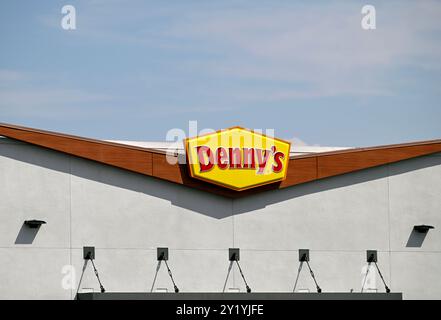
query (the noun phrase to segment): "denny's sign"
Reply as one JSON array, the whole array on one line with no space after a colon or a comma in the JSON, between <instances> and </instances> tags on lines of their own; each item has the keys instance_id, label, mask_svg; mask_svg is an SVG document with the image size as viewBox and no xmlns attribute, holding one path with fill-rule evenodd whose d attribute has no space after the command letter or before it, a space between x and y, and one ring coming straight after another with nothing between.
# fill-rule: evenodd
<instances>
[{"instance_id":1,"label":"denny's sign","mask_svg":"<svg viewBox=\"0 0 441 320\"><path fill-rule=\"evenodd\" d=\"M240 127L235 127L205 135L186 139L185 144L191 177L239 191L284 180L286 176L289 160L290 142L266 136Z\"/></svg>"}]
</instances>

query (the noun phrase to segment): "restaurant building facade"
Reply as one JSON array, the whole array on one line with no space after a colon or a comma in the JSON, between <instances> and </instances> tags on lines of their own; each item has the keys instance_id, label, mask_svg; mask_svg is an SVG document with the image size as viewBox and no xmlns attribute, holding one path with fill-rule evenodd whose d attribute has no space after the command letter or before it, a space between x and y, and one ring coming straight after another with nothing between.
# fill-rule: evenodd
<instances>
[{"instance_id":1,"label":"restaurant building facade","mask_svg":"<svg viewBox=\"0 0 441 320\"><path fill-rule=\"evenodd\" d=\"M316 148L291 145L283 156L286 172L268 182L259 181L238 189L221 183L212 183L223 171L208 179L198 179L186 162L188 155L183 146L174 153L175 163L169 161L164 144L103 141L0 123L0 281L0 299L75 299L78 293L100 292L100 285L93 269L95 265L105 292L175 292L167 269L168 265L179 292L246 292L246 286L237 265L230 260L229 248L240 248L240 266L251 292L317 292L317 287L308 270L299 260L299 249L309 249L309 264L323 293L385 292L385 286L375 266L370 264L368 274L367 250L377 250L377 263L385 282L392 292L401 292L404 299L441 299L441 141L437 140L367 148ZM94 247L93 265L84 259L84 247ZM158 248L168 248L167 266L158 260Z\"/></svg>"}]
</instances>

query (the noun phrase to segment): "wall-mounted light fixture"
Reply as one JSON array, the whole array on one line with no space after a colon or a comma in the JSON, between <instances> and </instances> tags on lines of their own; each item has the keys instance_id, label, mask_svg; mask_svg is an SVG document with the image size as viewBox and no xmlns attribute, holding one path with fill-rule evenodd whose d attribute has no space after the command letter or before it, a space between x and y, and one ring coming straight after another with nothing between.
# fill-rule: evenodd
<instances>
[{"instance_id":1,"label":"wall-mounted light fixture","mask_svg":"<svg viewBox=\"0 0 441 320\"><path fill-rule=\"evenodd\" d=\"M97 279L100 287L101 293L105 293L105 289L103 286L99 277L99 275L94 263L95 255L95 247L89 246L85 247L83 247L83 259L86 260L86 265L88 260L89 261L91 262Z\"/></svg>"},{"instance_id":2,"label":"wall-mounted light fixture","mask_svg":"<svg viewBox=\"0 0 441 320\"><path fill-rule=\"evenodd\" d=\"M363 292L364 286L366 282L367 277L371 263L374 263L378 273L382 281L386 291L386 293L390 293L390 290L386 283L380 270L377 263L378 261L378 257L377 250L367 250L366 255L366 260L368 264L366 271L365 279L364 279L361 292Z\"/></svg>"},{"instance_id":3,"label":"wall-mounted light fixture","mask_svg":"<svg viewBox=\"0 0 441 320\"><path fill-rule=\"evenodd\" d=\"M434 229L434 226L428 225L415 225L414 228L414 230L420 233L427 233L430 229Z\"/></svg>"},{"instance_id":4,"label":"wall-mounted light fixture","mask_svg":"<svg viewBox=\"0 0 441 320\"><path fill-rule=\"evenodd\" d=\"M366 254L367 258L367 262L370 263L376 262L375 263L378 261L377 256L377 251L375 250L367 250Z\"/></svg>"},{"instance_id":5,"label":"wall-mounted light fixture","mask_svg":"<svg viewBox=\"0 0 441 320\"><path fill-rule=\"evenodd\" d=\"M157 260L160 261L167 261L168 259L168 248L157 248Z\"/></svg>"},{"instance_id":6,"label":"wall-mounted light fixture","mask_svg":"<svg viewBox=\"0 0 441 320\"><path fill-rule=\"evenodd\" d=\"M309 249L299 249L299 260L300 262L304 262L309 261Z\"/></svg>"},{"instance_id":7,"label":"wall-mounted light fixture","mask_svg":"<svg viewBox=\"0 0 441 320\"><path fill-rule=\"evenodd\" d=\"M30 228L39 228L42 224L46 224L46 222L42 220L38 220L32 219L34 220L27 220L23 223Z\"/></svg>"},{"instance_id":8,"label":"wall-mounted light fixture","mask_svg":"<svg viewBox=\"0 0 441 320\"><path fill-rule=\"evenodd\" d=\"M229 248L229 261L239 261L240 259L240 249L236 248Z\"/></svg>"},{"instance_id":9,"label":"wall-mounted light fixture","mask_svg":"<svg viewBox=\"0 0 441 320\"><path fill-rule=\"evenodd\" d=\"M247 293L251 293L251 289L248 284L246 280L242 270L239 263L240 257L240 249L238 248L229 248L229 260L231 263L236 262L237 265L242 278L245 284Z\"/></svg>"},{"instance_id":10,"label":"wall-mounted light fixture","mask_svg":"<svg viewBox=\"0 0 441 320\"><path fill-rule=\"evenodd\" d=\"M300 261L299 272L298 272L299 274L301 270L304 262L306 262L307 265L311 276L316 286L316 289L318 293L321 293L322 291L316 280L314 273L311 268L309 263L310 259L309 254L309 249L299 249L299 263Z\"/></svg>"},{"instance_id":11,"label":"wall-mounted light fixture","mask_svg":"<svg viewBox=\"0 0 441 320\"><path fill-rule=\"evenodd\" d=\"M164 247L158 247L157 250L157 260L161 262L162 261L164 261L170 278L174 287L174 289L175 293L179 293L179 289L176 284L173 277L172 273L169 267L167 262L169 258L168 252L169 252L168 248Z\"/></svg>"},{"instance_id":12,"label":"wall-mounted light fixture","mask_svg":"<svg viewBox=\"0 0 441 320\"><path fill-rule=\"evenodd\" d=\"M83 259L86 260L91 260L95 259L95 247L90 247L91 246L87 247L83 247Z\"/></svg>"}]
</instances>

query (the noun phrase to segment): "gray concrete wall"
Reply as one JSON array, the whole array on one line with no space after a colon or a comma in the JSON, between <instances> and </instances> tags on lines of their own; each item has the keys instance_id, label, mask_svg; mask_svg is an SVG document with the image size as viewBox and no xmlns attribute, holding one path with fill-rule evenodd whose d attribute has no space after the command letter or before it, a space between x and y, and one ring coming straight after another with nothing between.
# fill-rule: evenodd
<instances>
[{"instance_id":1,"label":"gray concrete wall","mask_svg":"<svg viewBox=\"0 0 441 320\"><path fill-rule=\"evenodd\" d=\"M237 200L232 200L33 146L5 139L0 140L0 298L42 299L72 299L77 291L100 290L90 264L83 271L82 247L89 244L96 247L96 264L106 291L150 292L156 275L153 291L163 288L174 291L164 265L158 266L156 259L156 247L165 246L170 248L169 265L182 292L216 292L238 288L244 292L244 286L237 269L234 265L226 282L229 266L227 251L229 247L241 247L241 265L253 292L288 292L293 290L298 272L298 248L311 248L311 265L324 292L338 292L361 291L367 249L379 249L379 265L386 281L393 291L401 291L407 299L441 299L441 232L441 154L427 156L306 184L282 190L268 192ZM298 278L296 290L315 292L315 286L304 266ZM24 220L33 218L48 221L36 233L23 226ZM429 224L437 227L424 238L412 231L414 224ZM73 265L76 272L75 287L64 289L62 283L69 279L65 267ZM372 268L368 286L384 292L383 284Z\"/></svg>"}]
</instances>

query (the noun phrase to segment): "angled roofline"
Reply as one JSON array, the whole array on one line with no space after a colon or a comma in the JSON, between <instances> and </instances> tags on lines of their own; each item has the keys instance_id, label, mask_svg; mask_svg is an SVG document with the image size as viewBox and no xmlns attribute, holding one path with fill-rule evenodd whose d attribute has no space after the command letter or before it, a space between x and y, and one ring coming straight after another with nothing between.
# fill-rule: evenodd
<instances>
[{"instance_id":1,"label":"angled roofline","mask_svg":"<svg viewBox=\"0 0 441 320\"><path fill-rule=\"evenodd\" d=\"M281 182L243 191L234 191L191 178L185 164L169 164L165 151L88 138L8 124L0 123L0 136L6 137L75 156L149 176L228 197L235 198L257 193L261 191L279 189L293 186L303 183L387 164L430 154L441 152L441 139L371 147L367 148L356 148L295 156L290 158L286 180Z\"/></svg>"},{"instance_id":2,"label":"angled roofline","mask_svg":"<svg viewBox=\"0 0 441 320\"><path fill-rule=\"evenodd\" d=\"M435 139L433 140L428 140L416 141L404 143L384 145L368 147L352 147L339 150L320 152L313 153L309 154L295 156L291 157L293 158L311 157L313 155L318 155L322 156L340 154L354 152L370 151L390 149L394 149L405 148L415 146L435 145L441 143L441 139Z\"/></svg>"}]
</instances>

